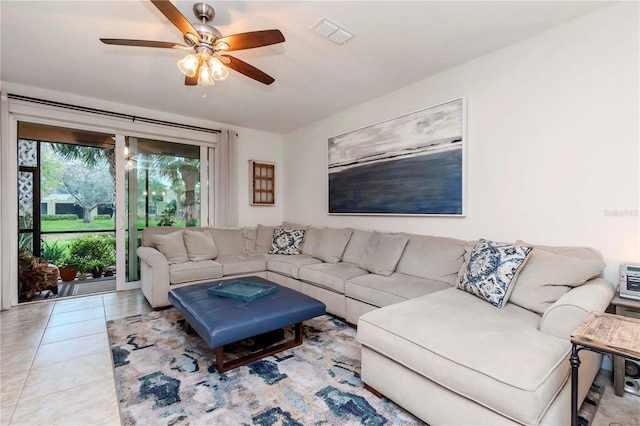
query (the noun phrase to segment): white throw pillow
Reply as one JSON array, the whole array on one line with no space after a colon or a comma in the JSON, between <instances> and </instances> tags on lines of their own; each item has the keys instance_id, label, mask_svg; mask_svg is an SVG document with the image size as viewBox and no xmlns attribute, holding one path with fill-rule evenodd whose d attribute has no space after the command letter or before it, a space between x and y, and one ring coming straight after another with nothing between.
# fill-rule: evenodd
<instances>
[{"instance_id":1,"label":"white throw pillow","mask_svg":"<svg viewBox=\"0 0 640 426\"><path fill-rule=\"evenodd\" d=\"M267 254L271 249L275 230L278 229L274 226L266 226L258 223L257 227L256 248L255 253L260 254Z\"/></svg>"},{"instance_id":2,"label":"white throw pillow","mask_svg":"<svg viewBox=\"0 0 640 426\"><path fill-rule=\"evenodd\" d=\"M488 240L480 239L473 249L466 270L458 284L458 288L474 295L501 309L506 304L513 289L513 285L519 272L527 260L532 247L528 246L496 243Z\"/></svg>"},{"instance_id":3,"label":"white throw pillow","mask_svg":"<svg viewBox=\"0 0 640 426\"><path fill-rule=\"evenodd\" d=\"M317 244L320 238L322 229L314 227L309 227L305 232L305 237L303 242L302 253L304 254L313 256L314 251Z\"/></svg>"},{"instance_id":4,"label":"white throw pillow","mask_svg":"<svg viewBox=\"0 0 640 426\"><path fill-rule=\"evenodd\" d=\"M386 276L390 276L394 272L399 261L408 242L408 238L404 236L395 234L386 234L377 232L373 232L363 256L359 262L359 267L373 273Z\"/></svg>"},{"instance_id":5,"label":"white throw pillow","mask_svg":"<svg viewBox=\"0 0 640 426\"><path fill-rule=\"evenodd\" d=\"M190 261L197 261L210 260L215 259L218 255L218 251L215 245L213 238L209 232L205 232L188 230L184 230L183 236L186 250Z\"/></svg>"},{"instance_id":6,"label":"white throw pillow","mask_svg":"<svg viewBox=\"0 0 640 426\"><path fill-rule=\"evenodd\" d=\"M169 264L185 263L190 260L184 244L182 231L178 231L164 235L154 235L153 238L155 246L167 259Z\"/></svg>"},{"instance_id":7,"label":"white throw pillow","mask_svg":"<svg viewBox=\"0 0 640 426\"><path fill-rule=\"evenodd\" d=\"M553 303L570 290L599 275L605 267L605 263L598 260L590 260L582 259L556 252L551 248L544 249L535 245L526 264L522 269L516 281L510 298L510 302L524 308L542 315Z\"/></svg>"},{"instance_id":8,"label":"white throw pillow","mask_svg":"<svg viewBox=\"0 0 640 426\"><path fill-rule=\"evenodd\" d=\"M323 228L321 232L320 238L313 251L313 257L317 258L325 262L334 264L340 262L352 233L352 229Z\"/></svg>"}]
</instances>

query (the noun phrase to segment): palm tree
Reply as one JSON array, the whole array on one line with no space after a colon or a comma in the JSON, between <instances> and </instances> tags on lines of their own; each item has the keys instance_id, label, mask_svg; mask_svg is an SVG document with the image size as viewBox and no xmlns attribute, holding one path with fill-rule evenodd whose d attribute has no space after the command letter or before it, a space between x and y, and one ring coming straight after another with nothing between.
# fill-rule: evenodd
<instances>
[{"instance_id":1,"label":"palm tree","mask_svg":"<svg viewBox=\"0 0 640 426\"><path fill-rule=\"evenodd\" d=\"M200 164L200 159L198 159L163 155L151 155L151 163L153 164L154 172L174 182L181 180L184 184L184 201L177 190L176 193L178 196L179 210L185 221L187 227L193 227L197 225L198 211L198 203L195 192L196 186L199 182Z\"/></svg>"},{"instance_id":2,"label":"palm tree","mask_svg":"<svg viewBox=\"0 0 640 426\"><path fill-rule=\"evenodd\" d=\"M108 165L110 174L113 180L115 176L115 147L103 148L98 148L78 145L57 143L52 143L51 147L59 156L68 161L77 160L81 161L89 167L96 167L104 164L105 162Z\"/></svg>"}]
</instances>

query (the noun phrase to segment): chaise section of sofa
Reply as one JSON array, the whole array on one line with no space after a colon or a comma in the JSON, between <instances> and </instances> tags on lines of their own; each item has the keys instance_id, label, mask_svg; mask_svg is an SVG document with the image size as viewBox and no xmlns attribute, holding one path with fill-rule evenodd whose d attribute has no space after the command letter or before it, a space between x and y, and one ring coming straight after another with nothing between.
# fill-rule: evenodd
<instances>
[{"instance_id":1,"label":"chaise section of sofa","mask_svg":"<svg viewBox=\"0 0 640 426\"><path fill-rule=\"evenodd\" d=\"M570 333L592 311L604 312L613 296L613 285L598 277L604 266L597 250L578 248L555 248L534 246L530 259L516 279L510 301L500 309L475 295L454 287L374 310L361 316L358 323L358 338L362 345L361 379L372 389L398 403L429 424L468 424L472 420L472 424L569 424ZM579 380L579 401L584 398L600 366L602 356L591 352L583 354ZM467 262L472 248L467 246L466 257Z\"/></svg>"}]
</instances>

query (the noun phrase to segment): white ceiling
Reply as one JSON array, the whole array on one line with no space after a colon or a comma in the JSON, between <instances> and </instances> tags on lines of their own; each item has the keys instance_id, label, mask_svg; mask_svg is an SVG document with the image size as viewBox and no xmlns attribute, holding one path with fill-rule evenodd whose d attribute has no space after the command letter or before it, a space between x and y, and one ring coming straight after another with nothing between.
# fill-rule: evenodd
<instances>
[{"instance_id":1,"label":"white ceiling","mask_svg":"<svg viewBox=\"0 0 640 426\"><path fill-rule=\"evenodd\" d=\"M213 23L224 35L274 28L280 29L287 39L282 44L231 53L275 78L275 84L265 86L233 71L227 79L210 88L186 87L175 62L186 54L180 50L103 45L98 38L122 38L182 42L182 34L148 1L1 1L0 79L4 82L33 86L135 106L278 133L285 133L343 110L446 70L606 6L610 1L330 1L210 1L217 13ZM327 17L354 33L355 37L345 45L338 45L308 30L320 17ZM194 2L173 2L190 21L197 21L191 9Z\"/></svg>"}]
</instances>

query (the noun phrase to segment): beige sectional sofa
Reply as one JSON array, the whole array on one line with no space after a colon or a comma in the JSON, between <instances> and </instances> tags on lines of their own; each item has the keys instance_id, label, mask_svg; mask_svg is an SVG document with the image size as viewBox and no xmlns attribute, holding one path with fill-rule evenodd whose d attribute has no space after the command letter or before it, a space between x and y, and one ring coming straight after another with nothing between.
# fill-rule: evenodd
<instances>
[{"instance_id":1,"label":"beige sectional sofa","mask_svg":"<svg viewBox=\"0 0 640 426\"><path fill-rule=\"evenodd\" d=\"M192 228L180 231L174 228L146 228L138 254L141 260L141 289L153 308L168 306L168 291L174 287L223 278L257 275L309 295L325 303L328 312L358 326L358 338L362 346L362 379L371 389L384 395L430 424L568 424L570 419L569 338L571 331L592 311L604 311L613 297L613 286L599 277L604 264L598 251L586 248L534 246L513 282L507 302L501 308L458 288L477 242L442 237L305 226L284 222L282 229L304 229L304 241L297 254L269 254L276 227L263 226L240 228ZM583 351L580 372L580 402L584 397L600 366L601 355Z\"/></svg>"}]
</instances>

